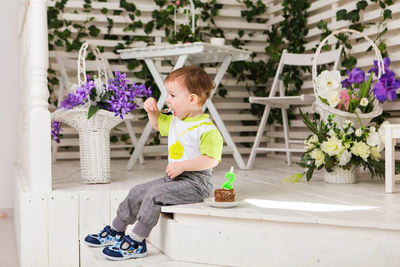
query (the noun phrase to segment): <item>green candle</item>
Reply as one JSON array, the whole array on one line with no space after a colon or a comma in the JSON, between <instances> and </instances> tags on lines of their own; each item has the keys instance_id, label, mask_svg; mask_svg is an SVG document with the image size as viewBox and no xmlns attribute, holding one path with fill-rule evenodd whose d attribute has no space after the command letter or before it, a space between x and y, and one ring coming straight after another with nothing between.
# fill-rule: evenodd
<instances>
[{"instance_id":1,"label":"green candle","mask_svg":"<svg viewBox=\"0 0 400 267\"><path fill-rule=\"evenodd\" d=\"M229 172L228 171L225 175L225 177L229 180L227 181L223 184L222 188L229 190L231 190L233 188L232 184L235 179L235 174L233 172L233 168L234 170L233 166L232 166Z\"/></svg>"}]
</instances>

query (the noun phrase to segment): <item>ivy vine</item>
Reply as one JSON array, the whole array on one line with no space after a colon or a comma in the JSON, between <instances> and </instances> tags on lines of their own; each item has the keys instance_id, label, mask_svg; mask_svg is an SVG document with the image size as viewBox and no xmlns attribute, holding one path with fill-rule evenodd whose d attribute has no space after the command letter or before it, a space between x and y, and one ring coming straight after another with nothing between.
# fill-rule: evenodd
<instances>
[{"instance_id":1,"label":"ivy vine","mask_svg":"<svg viewBox=\"0 0 400 267\"><path fill-rule=\"evenodd\" d=\"M151 20L144 24L141 19L141 12L132 1L124 0L119 0L119 9L111 11L104 7L100 9L100 13L106 17L106 32L102 32L98 27L94 16L89 15L88 19L79 24L62 18L68 0L50 0L56 4L48 7L47 18L49 32L48 37L50 50L78 51L83 43L82 38L101 38L118 42L112 49L115 54L118 49L125 49L134 42L143 41L150 45L154 44L154 38L149 35L155 30L163 30L165 34L163 38L170 43L202 41L206 41L208 37L224 37L224 31L216 25L215 20L223 6L215 0L205 1L193 0L197 11L195 18L196 28L194 34L191 30L191 16L187 16L190 23L178 25L177 33L174 29L174 12L186 15L189 4L189 0L153 0L158 8L152 11ZM283 21L263 32L266 44L264 50L268 57L266 61L257 59L257 53L253 53L249 61L233 62L227 71L239 82L245 82L246 89L256 96L267 96L269 92L265 86L275 74L283 49L293 53L303 53L305 49L305 38L308 33L307 20L310 1L304 0L282 0ZM141 66L140 70L134 72L134 76L145 80L145 84L152 87L153 93L156 98L160 95L160 91L154 82L150 72L143 61L132 59L127 60L113 59L109 63L118 64L125 64L128 70L133 71ZM241 14L247 22L264 24L268 21L262 17L266 12L267 8L263 0L236 0L244 5ZM370 4L366 1L358 1L354 10L339 10L336 15L338 21L343 20L351 22L350 28L362 31L371 24L360 22L360 15ZM282 78L284 82L286 95L298 95L303 82L299 72L307 70L297 67L285 67ZM391 18L391 11L387 7L392 4L393 0L369 0L378 4L382 11L382 19L378 22L379 32L375 39L382 54L387 56L386 45L382 40L383 35L388 31L384 23ZM58 106L53 91L60 83L54 69L48 69L48 83L50 94L49 103ZM248 42L243 36L251 37L254 33L237 30L237 37L232 40L231 45L238 48L244 48ZM129 21L123 29L124 35L113 34L115 23L112 16L122 16L129 17ZM84 0L81 11L90 15L93 11L92 2L107 2L107 0ZM268 120L268 125L275 121L282 123L280 109L273 109ZM318 28L322 30L321 39L331 33L326 21L321 20L318 24ZM345 54L343 64L347 68L352 68L357 62L355 58L350 55ZM265 106L251 104L250 114L261 116ZM352 48L348 37L340 34L337 39L348 48ZM221 86L218 92L222 97L228 92ZM142 29L148 36L135 34L138 29ZM243 121L244 125L256 124L256 121ZM290 118L294 117L291 108L288 113ZM159 141L157 136L152 142L156 145ZM240 133L245 136L254 133ZM128 141L125 136L119 140ZM112 142L119 141L112 136ZM100 51L104 52L104 47L99 47ZM78 10L74 10L74 14L79 14Z\"/></svg>"}]
</instances>

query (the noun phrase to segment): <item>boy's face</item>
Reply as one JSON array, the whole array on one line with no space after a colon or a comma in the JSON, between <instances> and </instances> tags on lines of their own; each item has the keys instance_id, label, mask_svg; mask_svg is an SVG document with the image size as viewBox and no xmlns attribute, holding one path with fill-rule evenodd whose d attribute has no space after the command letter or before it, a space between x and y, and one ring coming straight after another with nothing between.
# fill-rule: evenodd
<instances>
[{"instance_id":1,"label":"boy's face","mask_svg":"<svg viewBox=\"0 0 400 267\"><path fill-rule=\"evenodd\" d=\"M197 102L198 97L194 94L189 92L186 87L182 85L179 79L171 81L166 83L166 90L168 94L166 101L168 107L174 110L174 115L181 119L183 119L189 115L195 110L198 109L198 100ZM200 108L201 110L201 105Z\"/></svg>"}]
</instances>

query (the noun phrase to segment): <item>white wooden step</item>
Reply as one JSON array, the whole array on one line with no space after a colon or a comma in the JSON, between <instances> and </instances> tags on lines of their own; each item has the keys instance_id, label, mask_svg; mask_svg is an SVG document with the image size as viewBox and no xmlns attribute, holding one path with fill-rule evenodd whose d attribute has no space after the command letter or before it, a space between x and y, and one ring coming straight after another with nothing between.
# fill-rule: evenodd
<instances>
[{"instance_id":1,"label":"white wooden step","mask_svg":"<svg viewBox=\"0 0 400 267\"><path fill-rule=\"evenodd\" d=\"M215 265L203 264L186 262L180 261L173 261L167 256L155 247L149 242L147 242L148 254L146 257L142 258L125 260L126 261L112 261L108 260L103 256L101 252L103 248L92 248L87 246L83 244L81 250L81 263L80 267L90 267L94 266L99 267L133 267L137 266L156 267L200 267L217 266Z\"/></svg>"},{"instance_id":2,"label":"white wooden step","mask_svg":"<svg viewBox=\"0 0 400 267\"><path fill-rule=\"evenodd\" d=\"M133 259L122 261L111 261L106 259L102 254L102 248L92 248L85 245L81 243L81 267L89 267L93 266L100 267L107 267L116 266L120 267L147 266L169 261L170 261L170 258L156 248L149 242L147 244L148 251L148 255L146 257L137 259Z\"/></svg>"}]
</instances>

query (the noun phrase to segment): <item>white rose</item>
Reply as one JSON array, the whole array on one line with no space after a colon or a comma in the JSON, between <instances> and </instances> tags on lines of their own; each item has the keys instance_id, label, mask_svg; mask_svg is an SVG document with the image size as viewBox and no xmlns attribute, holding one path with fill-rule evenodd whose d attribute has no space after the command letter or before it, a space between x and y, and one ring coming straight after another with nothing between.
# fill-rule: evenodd
<instances>
[{"instance_id":1,"label":"white rose","mask_svg":"<svg viewBox=\"0 0 400 267\"><path fill-rule=\"evenodd\" d=\"M330 129L328 133L329 136L333 137L337 137L337 135L334 131L333 129Z\"/></svg>"},{"instance_id":2,"label":"white rose","mask_svg":"<svg viewBox=\"0 0 400 267\"><path fill-rule=\"evenodd\" d=\"M373 125L372 127L371 125L370 130L371 133L376 131L376 129Z\"/></svg>"},{"instance_id":3,"label":"white rose","mask_svg":"<svg viewBox=\"0 0 400 267\"><path fill-rule=\"evenodd\" d=\"M344 149L344 148L341 141L336 137L330 137L332 138L328 138L328 140L322 143L321 147L324 152L331 156L339 155Z\"/></svg>"},{"instance_id":4,"label":"white rose","mask_svg":"<svg viewBox=\"0 0 400 267\"><path fill-rule=\"evenodd\" d=\"M328 102L330 106L330 107L335 108L340 102L340 93L337 91L332 91L326 94L326 99Z\"/></svg>"},{"instance_id":5,"label":"white rose","mask_svg":"<svg viewBox=\"0 0 400 267\"><path fill-rule=\"evenodd\" d=\"M360 101L360 105L363 106L367 106L369 102L367 98L362 98Z\"/></svg>"},{"instance_id":6,"label":"white rose","mask_svg":"<svg viewBox=\"0 0 400 267\"><path fill-rule=\"evenodd\" d=\"M323 152L319 149L314 149L316 150L313 150L310 156L311 156L311 158L315 159L316 166L318 167L322 164L324 163L325 156Z\"/></svg>"},{"instance_id":7,"label":"white rose","mask_svg":"<svg viewBox=\"0 0 400 267\"><path fill-rule=\"evenodd\" d=\"M328 97L329 92L334 91L340 92L341 88L342 90L341 83L341 77L340 72L336 70L332 71L325 70L316 78L315 83L317 87L317 92L319 96L326 98Z\"/></svg>"},{"instance_id":8,"label":"white rose","mask_svg":"<svg viewBox=\"0 0 400 267\"><path fill-rule=\"evenodd\" d=\"M347 165L351 158L352 154L348 150L344 150L340 155L338 158L339 162L339 166L343 166Z\"/></svg>"},{"instance_id":9,"label":"white rose","mask_svg":"<svg viewBox=\"0 0 400 267\"><path fill-rule=\"evenodd\" d=\"M371 158L375 160L379 160L381 156L380 152L377 147L371 147L370 151L371 157Z\"/></svg>"},{"instance_id":10,"label":"white rose","mask_svg":"<svg viewBox=\"0 0 400 267\"><path fill-rule=\"evenodd\" d=\"M363 129L360 128L356 129L355 134L358 138L359 137L362 135L362 130Z\"/></svg>"},{"instance_id":11,"label":"white rose","mask_svg":"<svg viewBox=\"0 0 400 267\"><path fill-rule=\"evenodd\" d=\"M315 149L315 143L318 143L318 137L316 135L312 135L312 136L305 140L304 143L305 146L304 147L306 151L309 151L313 149L314 147Z\"/></svg>"},{"instance_id":12,"label":"white rose","mask_svg":"<svg viewBox=\"0 0 400 267\"><path fill-rule=\"evenodd\" d=\"M350 134L354 132L353 128L349 128L347 131L347 134Z\"/></svg>"},{"instance_id":13,"label":"white rose","mask_svg":"<svg viewBox=\"0 0 400 267\"><path fill-rule=\"evenodd\" d=\"M365 161L367 161L369 154L370 156L370 151L369 146L365 143L361 141L362 142L356 142L351 149L351 151L354 155L359 156Z\"/></svg>"},{"instance_id":14,"label":"white rose","mask_svg":"<svg viewBox=\"0 0 400 267\"><path fill-rule=\"evenodd\" d=\"M380 137L378 133L376 132L370 132L367 137L367 140L366 141L368 145L374 147L378 145L380 141L381 138Z\"/></svg>"}]
</instances>

